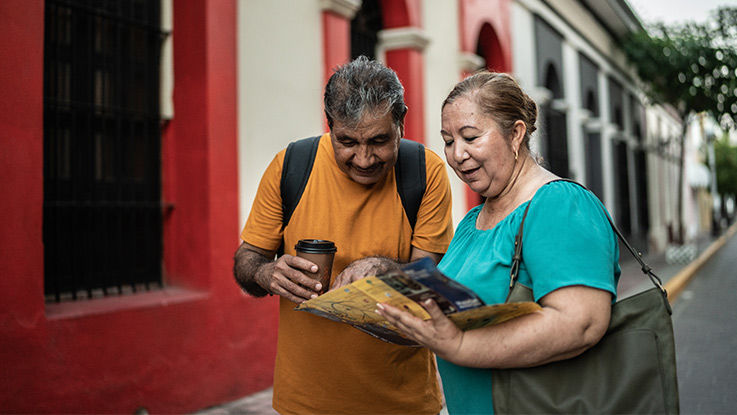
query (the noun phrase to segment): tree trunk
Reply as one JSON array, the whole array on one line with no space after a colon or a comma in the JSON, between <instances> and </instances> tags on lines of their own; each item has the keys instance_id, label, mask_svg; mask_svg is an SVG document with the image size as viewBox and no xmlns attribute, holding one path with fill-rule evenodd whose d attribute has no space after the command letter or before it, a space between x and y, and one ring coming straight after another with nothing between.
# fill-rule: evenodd
<instances>
[{"instance_id":1,"label":"tree trunk","mask_svg":"<svg viewBox=\"0 0 737 415\"><path fill-rule=\"evenodd\" d=\"M676 220L678 225L675 242L679 245L685 243L684 239L685 235L684 231L683 210L683 192L684 182L685 152L687 143L686 136L688 125L688 116L682 117L683 123L681 133L681 142L679 166L677 197L677 216Z\"/></svg>"},{"instance_id":2,"label":"tree trunk","mask_svg":"<svg viewBox=\"0 0 737 415\"><path fill-rule=\"evenodd\" d=\"M720 210L720 216L722 219L726 219L726 222L727 226L730 226L734 217L730 216L728 211L727 210L726 205L727 199L726 195L723 194L719 197L721 197Z\"/></svg>"}]
</instances>

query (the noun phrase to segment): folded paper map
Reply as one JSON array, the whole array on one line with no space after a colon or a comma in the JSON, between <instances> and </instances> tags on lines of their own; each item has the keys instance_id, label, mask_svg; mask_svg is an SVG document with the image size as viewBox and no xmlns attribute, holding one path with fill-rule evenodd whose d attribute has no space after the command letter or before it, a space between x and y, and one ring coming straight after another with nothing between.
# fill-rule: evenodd
<instances>
[{"instance_id":1,"label":"folded paper map","mask_svg":"<svg viewBox=\"0 0 737 415\"><path fill-rule=\"evenodd\" d=\"M448 318L464 331L501 323L516 317L540 310L540 306L533 302L524 302L487 305L470 289L442 274L431 259L424 258L383 275L372 276L356 281L349 285L328 292L297 306L296 310L306 311L335 321L345 323L390 343L417 347L417 343L402 336L397 329L374 311L377 303L385 303L405 310L422 319L430 319L429 315L419 303L429 298L433 299Z\"/></svg>"}]
</instances>

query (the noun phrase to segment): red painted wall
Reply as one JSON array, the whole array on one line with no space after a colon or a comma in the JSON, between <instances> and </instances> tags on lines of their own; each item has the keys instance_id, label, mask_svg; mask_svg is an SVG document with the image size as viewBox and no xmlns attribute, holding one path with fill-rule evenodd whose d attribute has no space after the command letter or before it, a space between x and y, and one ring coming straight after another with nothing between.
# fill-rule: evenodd
<instances>
[{"instance_id":1,"label":"red painted wall","mask_svg":"<svg viewBox=\"0 0 737 415\"><path fill-rule=\"evenodd\" d=\"M396 72L405 89L405 102L409 109L405 121L405 137L422 143L426 143L424 127L424 62L421 51L407 48L386 51L386 64ZM381 0L382 18L384 29L405 28L413 27L422 28L421 15L421 4L419 0Z\"/></svg>"},{"instance_id":2,"label":"red painted wall","mask_svg":"<svg viewBox=\"0 0 737 415\"><path fill-rule=\"evenodd\" d=\"M324 66L324 73L323 86L328 80L337 66L347 63L350 58L350 21L342 15L329 11L322 11L323 40Z\"/></svg>"},{"instance_id":3,"label":"red painted wall","mask_svg":"<svg viewBox=\"0 0 737 415\"><path fill-rule=\"evenodd\" d=\"M43 22L43 6L21 0L0 1L0 52L3 62L0 66L0 89L3 97L0 101L0 174L0 214L4 222L0 237L0 368L0 411L9 412L5 402L10 398L22 396L24 383L36 376L44 361L24 361L25 357L41 348L38 339L44 336L43 295L43 253L41 240L42 224L42 158L43 146L42 57L43 30L28 32L25 27ZM21 379L17 379L17 373L22 373Z\"/></svg>"},{"instance_id":4,"label":"red painted wall","mask_svg":"<svg viewBox=\"0 0 737 415\"><path fill-rule=\"evenodd\" d=\"M421 51L410 49L402 49L400 50L391 50L386 52L386 57L387 65L396 71L397 75L405 89L405 102L408 108L407 115L405 119L405 138L411 139L424 144L426 142L425 138L424 123L424 63Z\"/></svg>"},{"instance_id":5,"label":"red painted wall","mask_svg":"<svg viewBox=\"0 0 737 415\"><path fill-rule=\"evenodd\" d=\"M176 206L166 217L164 242L167 291L47 306L43 300L42 191L42 159L43 0L3 0L0 4L0 56L4 57L0 70L0 128L3 132L0 156L0 190L5 196L0 203L0 211L6 223L0 238L0 366L0 412L60 413L64 412L129 413L143 406L153 413L187 412L237 398L271 385L277 323L275 301L250 299L240 292L231 275L232 255L238 243L236 163L236 0L174 2L175 118L165 127L163 141L164 199Z\"/></svg>"},{"instance_id":6,"label":"red painted wall","mask_svg":"<svg viewBox=\"0 0 737 415\"><path fill-rule=\"evenodd\" d=\"M322 27L323 68L324 72L322 90L324 93L324 86L332 75L335 68L346 63L350 60L350 22L347 18L332 11L323 10L321 15ZM328 131L329 127L327 122L327 118L323 114L323 125L324 131Z\"/></svg>"}]
</instances>

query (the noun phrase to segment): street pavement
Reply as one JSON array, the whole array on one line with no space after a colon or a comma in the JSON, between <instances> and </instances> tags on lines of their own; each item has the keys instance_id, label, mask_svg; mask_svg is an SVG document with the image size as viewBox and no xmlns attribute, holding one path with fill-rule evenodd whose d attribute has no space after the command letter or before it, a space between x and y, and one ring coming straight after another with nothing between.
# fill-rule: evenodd
<instances>
[{"instance_id":1,"label":"street pavement","mask_svg":"<svg viewBox=\"0 0 737 415\"><path fill-rule=\"evenodd\" d=\"M732 237L701 268L673 304L673 316L676 348L681 413L685 415L692 414L737 414L737 358L734 354L737 350L737 300L734 296L737 292L737 237Z\"/></svg>"},{"instance_id":2,"label":"street pavement","mask_svg":"<svg viewBox=\"0 0 737 415\"><path fill-rule=\"evenodd\" d=\"M737 301L734 297L737 292L737 239L734 235L737 225L733 225L724 245L709 257L709 251L713 251L716 239L706 234L695 240L697 255L706 255L691 263L668 263L663 253L642 256L644 260L667 287L669 282L674 283L686 274L688 283L678 297L672 300L681 411L683 415L698 414L732 414L737 412L737 359L733 354L737 349ZM196 415L232 415L236 414L265 415L278 414L271 407L272 392L271 388L228 403L201 410ZM622 272L618 287L618 298L624 298L652 287L652 283L641 271L639 265L626 250L622 250L620 257ZM696 262L705 264L692 273L693 266ZM447 414L444 407L442 414Z\"/></svg>"}]
</instances>

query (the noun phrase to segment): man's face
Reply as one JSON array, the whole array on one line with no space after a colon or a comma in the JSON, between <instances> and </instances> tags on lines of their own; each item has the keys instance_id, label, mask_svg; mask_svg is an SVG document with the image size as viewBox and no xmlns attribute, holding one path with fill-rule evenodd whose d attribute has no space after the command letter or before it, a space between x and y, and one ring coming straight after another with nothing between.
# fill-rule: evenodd
<instances>
[{"instance_id":1,"label":"man's face","mask_svg":"<svg viewBox=\"0 0 737 415\"><path fill-rule=\"evenodd\" d=\"M392 113L388 113L381 115L370 113L365 114L356 126L347 125L335 120L330 134L335 155L335 159L340 169L348 175L353 181L365 185L372 185L382 180L394 165L398 154L399 142L403 134L403 125L397 125L393 122Z\"/></svg>"}]
</instances>

